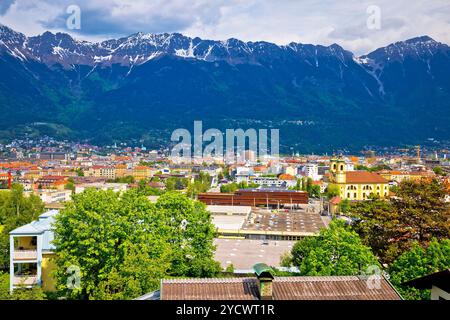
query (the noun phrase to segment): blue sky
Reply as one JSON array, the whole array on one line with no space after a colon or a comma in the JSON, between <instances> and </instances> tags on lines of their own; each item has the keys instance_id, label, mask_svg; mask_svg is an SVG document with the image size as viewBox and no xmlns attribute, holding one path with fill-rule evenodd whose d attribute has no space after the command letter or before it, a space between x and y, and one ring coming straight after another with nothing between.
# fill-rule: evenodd
<instances>
[{"instance_id":1,"label":"blue sky","mask_svg":"<svg viewBox=\"0 0 450 320\"><path fill-rule=\"evenodd\" d=\"M284 44L295 42L329 45L335 42L357 54L363 54L390 43L422 35L428 35L438 41L450 44L450 0L444 0L310 0L110 0L0 0L0 22L16 30L29 35L39 34L47 30L67 32L78 38L94 41L131 34L139 31L147 33L178 32L191 36L220 40L233 37L246 41L256 41L261 40ZM81 10L81 29L76 31L66 29L67 6L77 4ZM369 15L366 10L371 5L377 5L381 11L381 26L379 30L366 28Z\"/></svg>"}]
</instances>

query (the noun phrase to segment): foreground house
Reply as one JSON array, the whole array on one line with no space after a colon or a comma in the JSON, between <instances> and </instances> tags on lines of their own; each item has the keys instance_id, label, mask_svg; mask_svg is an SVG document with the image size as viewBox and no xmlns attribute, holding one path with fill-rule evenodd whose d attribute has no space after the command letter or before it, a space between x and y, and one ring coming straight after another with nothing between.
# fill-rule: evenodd
<instances>
[{"instance_id":1,"label":"foreground house","mask_svg":"<svg viewBox=\"0 0 450 320\"><path fill-rule=\"evenodd\" d=\"M420 290L427 289L431 289L431 300L450 300L450 268L442 271L435 273L422 277L403 283L403 285L410 286Z\"/></svg>"},{"instance_id":2,"label":"foreground house","mask_svg":"<svg viewBox=\"0 0 450 320\"><path fill-rule=\"evenodd\" d=\"M218 278L204 279L178 279L162 280L160 290L140 297L135 300L398 300L402 299L392 285L383 276L373 276L377 279L360 276L309 276L287 277L274 277L271 268L264 264L254 265L255 277Z\"/></svg>"},{"instance_id":3,"label":"foreground house","mask_svg":"<svg viewBox=\"0 0 450 320\"><path fill-rule=\"evenodd\" d=\"M30 288L36 285L40 286L46 291L55 291L55 283L51 274L54 268L54 264L51 260L54 254L55 247L52 243L54 236L52 225L55 216L59 210L50 210L39 216L38 220L32 222L16 229L10 232L10 289L11 293L15 288Z\"/></svg>"}]
</instances>

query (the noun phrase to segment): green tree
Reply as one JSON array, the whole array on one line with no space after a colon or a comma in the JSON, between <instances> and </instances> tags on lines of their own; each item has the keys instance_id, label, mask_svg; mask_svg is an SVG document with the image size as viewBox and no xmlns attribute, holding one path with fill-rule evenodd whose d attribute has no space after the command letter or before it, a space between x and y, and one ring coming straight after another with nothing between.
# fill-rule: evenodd
<instances>
[{"instance_id":1,"label":"green tree","mask_svg":"<svg viewBox=\"0 0 450 320\"><path fill-rule=\"evenodd\" d=\"M302 187L302 181L301 179L297 179L296 184L292 189L293 190L300 191Z\"/></svg>"},{"instance_id":2,"label":"green tree","mask_svg":"<svg viewBox=\"0 0 450 320\"><path fill-rule=\"evenodd\" d=\"M96 290L92 298L104 300L123 300L133 298L152 291L159 287L161 278L164 278L170 265L170 252L169 248L165 249L160 252L149 246L143 246L139 244L127 242L124 245L124 256L122 264L113 267L112 271L108 274L106 279L99 284L99 290ZM153 245L161 245L158 243L152 242Z\"/></svg>"},{"instance_id":3,"label":"green tree","mask_svg":"<svg viewBox=\"0 0 450 320\"><path fill-rule=\"evenodd\" d=\"M255 183L248 183L245 181L241 181L243 182L237 183L233 182L225 185L221 185L220 191L223 193L233 193L238 190L241 189L248 189L255 188L259 187L259 185Z\"/></svg>"},{"instance_id":4,"label":"green tree","mask_svg":"<svg viewBox=\"0 0 450 320\"><path fill-rule=\"evenodd\" d=\"M315 185L313 184L313 180L310 178L308 178L306 184L306 190L308 193L309 197L314 198L319 198L321 193L320 191L320 187L319 185Z\"/></svg>"},{"instance_id":5,"label":"green tree","mask_svg":"<svg viewBox=\"0 0 450 320\"><path fill-rule=\"evenodd\" d=\"M38 218L38 216L44 212L44 204L38 196L31 194L27 197L24 196L23 187L17 184L13 184L11 190L0 192L0 270L9 268L9 232Z\"/></svg>"},{"instance_id":6,"label":"green tree","mask_svg":"<svg viewBox=\"0 0 450 320\"><path fill-rule=\"evenodd\" d=\"M353 228L361 237L364 244L370 246L375 254L380 258L382 262L388 262L393 260L392 256L395 251L389 239L396 239L396 229L399 223L399 216L390 202L378 199L371 199L369 200L352 204L347 213L348 216L354 219Z\"/></svg>"},{"instance_id":7,"label":"green tree","mask_svg":"<svg viewBox=\"0 0 450 320\"><path fill-rule=\"evenodd\" d=\"M23 289L15 289L11 295L9 291L10 278L8 273L4 273L0 272L0 300L45 300L46 296L42 289L36 286L30 289L25 288Z\"/></svg>"},{"instance_id":8,"label":"green tree","mask_svg":"<svg viewBox=\"0 0 450 320\"><path fill-rule=\"evenodd\" d=\"M230 264L226 267L225 272L228 273L234 273L234 271L235 269L233 264Z\"/></svg>"},{"instance_id":9,"label":"green tree","mask_svg":"<svg viewBox=\"0 0 450 320\"><path fill-rule=\"evenodd\" d=\"M392 264L389 269L391 281L405 299L430 299L430 290L420 290L407 286L403 286L402 283L424 276L450 268L450 239L445 239L440 242L433 238L430 242L428 247L424 248L417 242L414 242L410 249L398 257Z\"/></svg>"},{"instance_id":10,"label":"green tree","mask_svg":"<svg viewBox=\"0 0 450 320\"><path fill-rule=\"evenodd\" d=\"M186 193L189 197L194 198L199 194L197 193L202 193L206 192L210 189L212 180L209 174L207 173L200 172L198 176L195 178L193 182L189 182L187 187L187 191Z\"/></svg>"},{"instance_id":11,"label":"green tree","mask_svg":"<svg viewBox=\"0 0 450 320\"><path fill-rule=\"evenodd\" d=\"M176 192L168 192L160 197L156 204L156 210L161 213L164 218L165 225L169 227L169 233L168 235L173 254L170 274L177 276L204 277L210 277L216 275L220 270L220 264L214 261L214 255L215 247L213 243L215 232L215 228L211 221L211 214L206 210L206 206L200 202L191 200L186 196Z\"/></svg>"},{"instance_id":12,"label":"green tree","mask_svg":"<svg viewBox=\"0 0 450 320\"><path fill-rule=\"evenodd\" d=\"M137 189L140 194L147 196L159 196L163 194L164 192L164 191L157 188L150 187L147 183L149 183L145 180L141 180L138 184L138 188Z\"/></svg>"},{"instance_id":13,"label":"green tree","mask_svg":"<svg viewBox=\"0 0 450 320\"><path fill-rule=\"evenodd\" d=\"M315 276L320 275L324 276L337 275L356 275L366 271L369 266L375 265L379 265L377 260L369 247L364 245L356 232L346 225L344 221L338 220L333 220L330 224L328 229L322 229L317 237L307 237L297 242L292 249L292 265L299 267L301 275L310 275Z\"/></svg>"},{"instance_id":14,"label":"green tree","mask_svg":"<svg viewBox=\"0 0 450 320\"><path fill-rule=\"evenodd\" d=\"M364 243L371 246L374 251L380 258L383 263L390 263L401 254L409 249L414 241L418 241L423 246L427 246L431 238L444 239L450 237L450 210L449 205L445 200L446 191L444 185L435 180L418 182L408 181L402 182L397 190L396 197L389 202L377 199L357 203L352 206L350 215L356 220L354 227L363 239Z\"/></svg>"},{"instance_id":15,"label":"green tree","mask_svg":"<svg viewBox=\"0 0 450 320\"><path fill-rule=\"evenodd\" d=\"M152 176L154 177L151 177L150 181L153 182L161 182L161 181L160 177L156 176Z\"/></svg>"},{"instance_id":16,"label":"green tree","mask_svg":"<svg viewBox=\"0 0 450 320\"><path fill-rule=\"evenodd\" d=\"M238 190L238 185L235 183L231 183L227 184L221 185L220 190L221 193L232 193Z\"/></svg>"},{"instance_id":17,"label":"green tree","mask_svg":"<svg viewBox=\"0 0 450 320\"><path fill-rule=\"evenodd\" d=\"M328 199L332 199L334 197L339 196L340 192L339 191L339 187L337 185L333 184L329 184L326 191L326 195Z\"/></svg>"},{"instance_id":18,"label":"green tree","mask_svg":"<svg viewBox=\"0 0 450 320\"><path fill-rule=\"evenodd\" d=\"M434 167L433 170L436 175L445 175L444 171L443 171L442 167L436 166L438 167Z\"/></svg>"},{"instance_id":19,"label":"green tree","mask_svg":"<svg viewBox=\"0 0 450 320\"><path fill-rule=\"evenodd\" d=\"M74 192L75 194L75 185L74 180L73 178L69 178L67 184L66 182L65 189L67 190L71 190L73 194Z\"/></svg>"},{"instance_id":20,"label":"green tree","mask_svg":"<svg viewBox=\"0 0 450 320\"><path fill-rule=\"evenodd\" d=\"M56 262L57 266L56 276L59 288L70 298L95 299L130 299L157 289L161 278L175 276L204 277L215 275L221 269L213 258L215 248L213 244L214 228L211 222L211 218L204 205L176 192L170 192L161 196L156 204L152 204L145 195L134 189L121 194L110 191L97 191L93 189L88 189L82 193L73 196L73 202L69 203L56 218L55 227ZM67 272L69 266L77 266L80 270L80 287L73 289L67 288L67 280L72 274Z\"/></svg>"},{"instance_id":21,"label":"green tree","mask_svg":"<svg viewBox=\"0 0 450 320\"><path fill-rule=\"evenodd\" d=\"M369 168L369 167L362 165L357 165L356 164L355 169L358 170L373 172L377 172L383 170L392 170L389 166L384 164L380 164Z\"/></svg>"},{"instance_id":22,"label":"green tree","mask_svg":"<svg viewBox=\"0 0 450 320\"><path fill-rule=\"evenodd\" d=\"M158 288L156 284L160 277L169 266L168 253L169 247L162 215L157 212L145 196L141 195L135 190L131 190L121 195L112 191L97 191L93 189L88 189L82 193L73 196L73 202L69 203L55 218L56 273L58 289L65 291L68 297L72 298L93 299L129 299ZM68 277L73 275L67 269L72 266L79 267L81 279L79 288L67 288ZM147 268L155 265L159 267L149 272Z\"/></svg>"},{"instance_id":23,"label":"green tree","mask_svg":"<svg viewBox=\"0 0 450 320\"><path fill-rule=\"evenodd\" d=\"M111 181L111 182L120 183L124 183L131 184L135 182L135 178L132 176L126 176L124 177L119 177L112 180Z\"/></svg>"},{"instance_id":24,"label":"green tree","mask_svg":"<svg viewBox=\"0 0 450 320\"><path fill-rule=\"evenodd\" d=\"M188 180L185 178L174 177L170 177L165 180L165 182L166 190L169 191L181 190L185 189L188 185Z\"/></svg>"},{"instance_id":25,"label":"green tree","mask_svg":"<svg viewBox=\"0 0 450 320\"><path fill-rule=\"evenodd\" d=\"M351 202L347 199L343 199L339 204L339 209L340 213L345 214L349 212L351 207Z\"/></svg>"}]
</instances>

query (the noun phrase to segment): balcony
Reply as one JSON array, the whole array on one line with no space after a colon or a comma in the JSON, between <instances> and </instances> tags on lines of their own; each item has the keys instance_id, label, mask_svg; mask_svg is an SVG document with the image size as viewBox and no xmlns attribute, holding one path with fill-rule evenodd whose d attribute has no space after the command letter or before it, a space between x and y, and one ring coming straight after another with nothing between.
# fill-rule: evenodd
<instances>
[{"instance_id":1,"label":"balcony","mask_svg":"<svg viewBox=\"0 0 450 320\"><path fill-rule=\"evenodd\" d=\"M37 275L15 275L13 279L13 285L16 286L33 286L37 284L38 283L38 279Z\"/></svg>"},{"instance_id":2,"label":"balcony","mask_svg":"<svg viewBox=\"0 0 450 320\"><path fill-rule=\"evenodd\" d=\"M14 257L13 255L14 261L37 260L37 250L14 250Z\"/></svg>"}]
</instances>

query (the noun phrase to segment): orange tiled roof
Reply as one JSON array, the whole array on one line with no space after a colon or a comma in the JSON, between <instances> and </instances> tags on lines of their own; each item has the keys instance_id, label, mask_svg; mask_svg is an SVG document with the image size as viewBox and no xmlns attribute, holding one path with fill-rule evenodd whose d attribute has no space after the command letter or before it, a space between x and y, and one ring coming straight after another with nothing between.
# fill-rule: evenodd
<instances>
[{"instance_id":1,"label":"orange tiled roof","mask_svg":"<svg viewBox=\"0 0 450 320\"><path fill-rule=\"evenodd\" d=\"M3 168L9 168L9 169L21 167L27 167L32 165L31 163L25 162L10 162L8 163L0 163L0 167Z\"/></svg>"},{"instance_id":2,"label":"orange tiled roof","mask_svg":"<svg viewBox=\"0 0 450 320\"><path fill-rule=\"evenodd\" d=\"M263 166L257 166L253 167L253 170L256 172L263 171L267 169L267 167Z\"/></svg>"},{"instance_id":3,"label":"orange tiled roof","mask_svg":"<svg viewBox=\"0 0 450 320\"><path fill-rule=\"evenodd\" d=\"M387 173L390 173L392 175L404 175L408 174L407 172L395 171L391 171Z\"/></svg>"},{"instance_id":4,"label":"orange tiled roof","mask_svg":"<svg viewBox=\"0 0 450 320\"><path fill-rule=\"evenodd\" d=\"M295 180L295 177L289 174L282 174L277 177L281 180Z\"/></svg>"},{"instance_id":5,"label":"orange tiled roof","mask_svg":"<svg viewBox=\"0 0 450 320\"><path fill-rule=\"evenodd\" d=\"M40 178L43 180L64 180L68 177L62 176L47 175Z\"/></svg>"},{"instance_id":6,"label":"orange tiled roof","mask_svg":"<svg viewBox=\"0 0 450 320\"><path fill-rule=\"evenodd\" d=\"M341 197L336 196L331 199L330 198L330 202L329 200L330 204L337 205L342 201Z\"/></svg>"},{"instance_id":7,"label":"orange tiled roof","mask_svg":"<svg viewBox=\"0 0 450 320\"><path fill-rule=\"evenodd\" d=\"M150 168L146 166L137 166L133 169L136 170L149 170Z\"/></svg>"},{"instance_id":8,"label":"orange tiled roof","mask_svg":"<svg viewBox=\"0 0 450 320\"><path fill-rule=\"evenodd\" d=\"M370 172L364 171L350 171L346 172L346 183L360 184L369 183L387 183L388 181L378 174Z\"/></svg>"}]
</instances>

